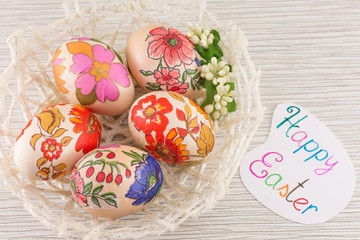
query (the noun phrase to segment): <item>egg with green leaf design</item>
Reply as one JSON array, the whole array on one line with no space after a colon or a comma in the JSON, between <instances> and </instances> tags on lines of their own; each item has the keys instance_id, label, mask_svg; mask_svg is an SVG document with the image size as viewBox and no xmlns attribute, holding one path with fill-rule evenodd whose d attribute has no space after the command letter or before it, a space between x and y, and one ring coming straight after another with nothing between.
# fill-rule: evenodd
<instances>
[{"instance_id":1,"label":"egg with green leaf design","mask_svg":"<svg viewBox=\"0 0 360 240\"><path fill-rule=\"evenodd\" d=\"M198 97L201 91L200 82L200 61L194 46L186 36L176 29L164 26L147 26L133 33L129 39L126 51L127 60L131 74L141 87L148 91L172 91L186 96L192 98Z\"/></svg>"},{"instance_id":2,"label":"egg with green leaf design","mask_svg":"<svg viewBox=\"0 0 360 240\"><path fill-rule=\"evenodd\" d=\"M133 147L125 145L111 145L104 147L95 149L82 158L76 165L72 172L71 177L70 184L72 195L76 202L86 211L96 216L114 219L134 213L143 209L151 203L159 192L163 182L163 176L161 168L158 162L152 155Z\"/></svg>"}]
</instances>

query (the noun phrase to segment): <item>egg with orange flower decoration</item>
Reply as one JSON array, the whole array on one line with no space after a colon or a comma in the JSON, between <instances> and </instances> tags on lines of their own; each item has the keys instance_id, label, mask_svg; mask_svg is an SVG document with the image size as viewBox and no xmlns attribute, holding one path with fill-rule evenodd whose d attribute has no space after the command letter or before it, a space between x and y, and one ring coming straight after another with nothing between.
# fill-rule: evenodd
<instances>
[{"instance_id":1,"label":"egg with orange flower decoration","mask_svg":"<svg viewBox=\"0 0 360 240\"><path fill-rule=\"evenodd\" d=\"M53 58L52 65L55 82L59 90L68 98L70 102L83 105L94 112L103 115L108 115L112 116L120 114L129 109L132 103L134 96L134 87L127 69L123 64L121 58L116 51L104 43L96 39L82 37L84 38L75 38L58 48Z\"/></svg>"},{"instance_id":2,"label":"egg with orange flower decoration","mask_svg":"<svg viewBox=\"0 0 360 240\"><path fill-rule=\"evenodd\" d=\"M87 153L99 146L101 138L101 125L94 113L81 105L71 104L59 104L46 108L32 118L18 136L14 145L14 160L17 167L22 174L29 179L40 180L46 180L57 179L65 175L70 173L76 162Z\"/></svg>"},{"instance_id":3,"label":"egg with orange flower decoration","mask_svg":"<svg viewBox=\"0 0 360 240\"><path fill-rule=\"evenodd\" d=\"M174 164L181 163L198 162L203 160L213 149L215 140L212 122L204 111L195 102L188 98L173 92L159 91L146 94L137 99L131 107L128 121L131 135L139 146L145 149L156 158L163 161Z\"/></svg>"},{"instance_id":4,"label":"egg with orange flower decoration","mask_svg":"<svg viewBox=\"0 0 360 240\"><path fill-rule=\"evenodd\" d=\"M148 91L171 91L192 98L196 98L199 94L201 89L200 84L200 62L194 46L188 38L177 29L165 26L148 26L138 30L132 34L128 41L126 52L127 60L131 74L141 87Z\"/></svg>"}]
</instances>

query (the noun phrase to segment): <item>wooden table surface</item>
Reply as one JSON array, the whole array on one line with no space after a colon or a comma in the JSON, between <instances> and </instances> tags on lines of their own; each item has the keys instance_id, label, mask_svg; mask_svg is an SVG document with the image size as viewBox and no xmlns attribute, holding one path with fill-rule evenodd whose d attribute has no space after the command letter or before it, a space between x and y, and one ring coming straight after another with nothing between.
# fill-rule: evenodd
<instances>
[{"instance_id":1,"label":"wooden table surface","mask_svg":"<svg viewBox=\"0 0 360 240\"><path fill-rule=\"evenodd\" d=\"M260 0L209 0L208 9L222 21L235 21L244 31L249 41L249 51L255 63L262 71L260 89L263 103L267 109L264 121L251 145L251 149L264 142L269 131L272 113L276 105L283 102L294 102L306 108L326 124L342 142L351 157L358 177L360 173L360 1L356 0ZM217 205L214 209L196 219L190 219L174 231L150 239L215 239L219 240L234 239L360 239L360 189L358 185L353 197L346 209L326 223L315 225L303 225L281 218L265 208L248 193L241 181L237 173L231 183L231 191ZM10 60L6 39L9 34L18 29L30 26L43 27L63 16L61 1L55 0L14 0L10 1L0 0L0 73L4 70ZM0 239L62 239L46 228L23 208L23 203L10 193L5 191L0 191Z\"/></svg>"}]
</instances>

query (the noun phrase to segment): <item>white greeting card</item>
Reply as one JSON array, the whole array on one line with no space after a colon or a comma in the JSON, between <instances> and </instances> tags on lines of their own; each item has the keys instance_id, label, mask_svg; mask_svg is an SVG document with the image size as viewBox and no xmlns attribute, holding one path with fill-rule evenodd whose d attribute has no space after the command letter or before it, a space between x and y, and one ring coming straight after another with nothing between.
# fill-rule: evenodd
<instances>
[{"instance_id":1,"label":"white greeting card","mask_svg":"<svg viewBox=\"0 0 360 240\"><path fill-rule=\"evenodd\" d=\"M343 210L349 201L354 191L355 185L355 173L350 158L340 142L328 128L307 110L295 104L289 103L279 104L274 113L270 135L265 143L249 152L241 162L240 172L243 183L251 194L265 206L277 214L293 221L306 224L313 224L325 222Z\"/></svg>"}]
</instances>

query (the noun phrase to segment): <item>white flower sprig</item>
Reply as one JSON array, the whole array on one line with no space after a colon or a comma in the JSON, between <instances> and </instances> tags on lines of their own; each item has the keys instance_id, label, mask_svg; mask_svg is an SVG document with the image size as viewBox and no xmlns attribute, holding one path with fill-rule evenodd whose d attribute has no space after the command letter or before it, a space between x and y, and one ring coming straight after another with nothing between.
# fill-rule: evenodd
<instances>
[{"instance_id":1,"label":"white flower sprig","mask_svg":"<svg viewBox=\"0 0 360 240\"><path fill-rule=\"evenodd\" d=\"M230 67L223 61L218 61L214 56L209 63L201 67L201 77L212 83L216 88L216 93L213 97L213 101L205 106L204 107L205 112L211 115L214 120L218 120L222 117L226 116L228 113L228 104L234 102L234 91L231 89L230 84L225 84L231 82L232 73Z\"/></svg>"},{"instance_id":2,"label":"white flower sprig","mask_svg":"<svg viewBox=\"0 0 360 240\"><path fill-rule=\"evenodd\" d=\"M210 31L208 28L202 28L198 25L188 24L190 31L187 36L194 45L198 53L202 57L201 64L201 85L206 91L206 97L204 101L201 105L204 109L214 121L215 125L217 125L217 121L222 117L226 116L230 112L234 112L236 109L236 104L234 100L234 91L235 85L233 81L233 77L231 65L222 60L223 52L219 45L220 39L220 34L214 29Z\"/></svg>"},{"instance_id":3,"label":"white flower sprig","mask_svg":"<svg viewBox=\"0 0 360 240\"><path fill-rule=\"evenodd\" d=\"M223 61L218 62L218 61L215 57L211 57L211 62L206 65L201 66L201 77L204 78L209 81L212 81L214 85L223 84L230 81L231 76L230 67Z\"/></svg>"},{"instance_id":4,"label":"white flower sprig","mask_svg":"<svg viewBox=\"0 0 360 240\"><path fill-rule=\"evenodd\" d=\"M211 34L209 29L203 29L198 25L188 24L188 28L191 30L186 35L192 42L193 44L197 44L206 49L208 48L208 46L212 44L214 39L214 35L212 33Z\"/></svg>"},{"instance_id":5,"label":"white flower sprig","mask_svg":"<svg viewBox=\"0 0 360 240\"><path fill-rule=\"evenodd\" d=\"M234 93L235 92L230 89L230 85L226 85L220 84L216 87L217 93L214 97L214 102L213 104L209 104L204 107L205 112L211 115L214 120L218 120L222 116L226 116L228 113L227 105L235 100L234 99Z\"/></svg>"}]
</instances>

